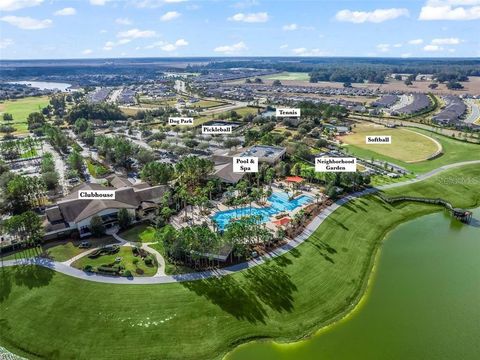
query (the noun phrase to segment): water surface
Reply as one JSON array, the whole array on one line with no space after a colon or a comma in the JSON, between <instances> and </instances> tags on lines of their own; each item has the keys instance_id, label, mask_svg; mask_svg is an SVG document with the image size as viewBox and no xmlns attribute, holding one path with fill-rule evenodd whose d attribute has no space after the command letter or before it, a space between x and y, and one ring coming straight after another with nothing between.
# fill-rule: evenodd
<instances>
[{"instance_id":1,"label":"water surface","mask_svg":"<svg viewBox=\"0 0 480 360\"><path fill-rule=\"evenodd\" d=\"M480 360L480 209L476 209L472 225L464 225L443 212L425 216L399 226L387 236L378 259L377 266L365 298L353 313L335 324L319 331L311 339L289 344L278 344L271 342L256 342L242 345L227 356L227 360L278 360L364 360L408 360L412 359L433 360Z\"/></svg>"},{"instance_id":2,"label":"water surface","mask_svg":"<svg viewBox=\"0 0 480 360\"><path fill-rule=\"evenodd\" d=\"M18 84L27 85L35 88L39 88L41 90L59 90L63 92L67 90L67 89L71 87L71 84L65 83L53 82L31 81L13 81L15 82L10 82L8 83L14 84Z\"/></svg>"}]
</instances>

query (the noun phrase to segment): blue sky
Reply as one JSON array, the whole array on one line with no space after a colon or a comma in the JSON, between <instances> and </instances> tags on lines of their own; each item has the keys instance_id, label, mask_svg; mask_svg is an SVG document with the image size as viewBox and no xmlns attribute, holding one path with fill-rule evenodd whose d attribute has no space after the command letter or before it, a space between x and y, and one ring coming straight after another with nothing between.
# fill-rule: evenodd
<instances>
[{"instance_id":1,"label":"blue sky","mask_svg":"<svg viewBox=\"0 0 480 360\"><path fill-rule=\"evenodd\" d=\"M0 0L0 59L13 59L193 56L355 56L400 57L480 57L480 0L420 0L398 1L393 0L375 1L314 0L306 1L282 0L241 0L235 1L201 0Z\"/></svg>"}]
</instances>

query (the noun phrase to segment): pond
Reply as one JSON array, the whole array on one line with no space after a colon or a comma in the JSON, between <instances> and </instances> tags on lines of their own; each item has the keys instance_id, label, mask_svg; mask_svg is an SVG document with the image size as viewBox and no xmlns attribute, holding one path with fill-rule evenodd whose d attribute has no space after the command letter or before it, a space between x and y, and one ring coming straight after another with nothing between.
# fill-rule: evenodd
<instances>
[{"instance_id":1,"label":"pond","mask_svg":"<svg viewBox=\"0 0 480 360\"><path fill-rule=\"evenodd\" d=\"M240 346L227 356L227 360L283 359L300 360L346 360L385 359L394 360L417 359L447 360L454 359L478 359L480 352L480 209L475 209L472 224L464 225L443 212L425 216L399 226L387 236L377 260L376 271L372 276L367 294L353 312L340 321L319 331L309 339L289 344L279 344L272 342L253 342Z\"/></svg>"},{"instance_id":2,"label":"pond","mask_svg":"<svg viewBox=\"0 0 480 360\"><path fill-rule=\"evenodd\" d=\"M17 81L8 83L15 84L27 85L35 88L39 88L41 90L59 90L63 92L68 90L67 89L71 87L71 84L65 83L53 82L31 81Z\"/></svg>"}]
</instances>

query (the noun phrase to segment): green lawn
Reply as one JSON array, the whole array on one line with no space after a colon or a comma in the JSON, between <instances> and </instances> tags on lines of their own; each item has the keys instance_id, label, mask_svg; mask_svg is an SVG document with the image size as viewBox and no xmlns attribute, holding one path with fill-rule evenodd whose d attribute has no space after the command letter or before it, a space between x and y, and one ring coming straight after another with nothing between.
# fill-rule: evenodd
<instances>
[{"instance_id":1,"label":"green lawn","mask_svg":"<svg viewBox=\"0 0 480 360\"><path fill-rule=\"evenodd\" d=\"M398 128L392 129L368 122L359 122L353 130L354 133L344 136L339 137L344 143L368 150L374 151L382 155L388 156L406 162L420 161L428 158L434 154L439 150L438 146L432 139L415 132L402 128ZM392 138L392 144L366 144L366 136L384 136L389 134Z\"/></svg>"},{"instance_id":2,"label":"green lawn","mask_svg":"<svg viewBox=\"0 0 480 360\"><path fill-rule=\"evenodd\" d=\"M31 359L43 358L54 359L206 359L219 358L228 350L247 340L265 338L283 341L298 339L341 316L355 305L363 292L372 264L373 255L387 232L401 222L440 209L426 204L404 203L390 206L370 195L343 206L333 213L312 235L305 243L269 263L227 277L175 284L149 285L113 285L88 282L59 274L47 269L32 267L5 268L0 272L2 284L0 294L2 335L0 345ZM471 166L447 172L422 183L403 187L402 193L413 194L421 192L423 196L441 196L462 208L480 205L480 181L465 181L463 185L449 183L443 178L479 179L480 166ZM388 192L394 194L401 190L395 189Z\"/></svg>"},{"instance_id":3,"label":"green lawn","mask_svg":"<svg viewBox=\"0 0 480 360\"><path fill-rule=\"evenodd\" d=\"M38 256L45 256L54 260L62 262L67 260L87 250L77 247L84 240L65 240L60 242L48 242L34 249L23 250L13 254L3 257L2 260L6 260L15 259ZM116 240L110 236L106 236L96 239L90 237L87 241L91 242L92 247L98 247L103 245L116 243Z\"/></svg>"},{"instance_id":4,"label":"green lawn","mask_svg":"<svg viewBox=\"0 0 480 360\"><path fill-rule=\"evenodd\" d=\"M365 159L369 160L373 157L377 160L383 160L397 164L415 173L420 174L448 164L465 161L474 160L480 160L480 145L467 143L420 129L414 129L415 131L429 136L435 139L441 143L443 148L443 155L431 160L414 163L407 163L378 153L371 150L363 149L353 145L344 146L349 150L349 152Z\"/></svg>"},{"instance_id":5,"label":"green lawn","mask_svg":"<svg viewBox=\"0 0 480 360\"><path fill-rule=\"evenodd\" d=\"M28 132L27 127L27 118L30 113L39 111L49 103L48 96L43 96L39 97L27 97L22 99L1 101L0 104L0 124L4 124L2 114L6 112L13 115L12 127L13 126L17 129L16 133Z\"/></svg>"},{"instance_id":6,"label":"green lawn","mask_svg":"<svg viewBox=\"0 0 480 360\"><path fill-rule=\"evenodd\" d=\"M182 266L184 265L177 264L170 262L166 255L165 250L163 244L159 242L155 242L154 244L150 244L149 247L156 250L164 257L165 261L165 274L170 275L175 275L188 273L195 272L195 270L187 266Z\"/></svg>"},{"instance_id":7,"label":"green lawn","mask_svg":"<svg viewBox=\"0 0 480 360\"><path fill-rule=\"evenodd\" d=\"M119 236L126 240L134 242L155 242L155 228L148 224L144 223L135 226L127 230L120 233Z\"/></svg>"},{"instance_id":8,"label":"green lawn","mask_svg":"<svg viewBox=\"0 0 480 360\"><path fill-rule=\"evenodd\" d=\"M187 107L192 108L197 108L206 109L223 105L227 104L228 103L223 101L205 100L200 100L197 102L193 103Z\"/></svg>"},{"instance_id":9,"label":"green lawn","mask_svg":"<svg viewBox=\"0 0 480 360\"><path fill-rule=\"evenodd\" d=\"M91 265L95 269L99 266L106 265L114 263L117 258L122 258L118 263L124 266L126 270L130 270L134 276L152 276L156 273L157 269L157 265L151 266L147 266L144 262L140 257L134 257L132 250L134 248L127 246L121 246L118 252L114 254L108 255L103 255L95 259L91 259L87 256L82 257L73 263L72 266L82 270L87 265ZM135 265L133 261L135 258L139 259L138 263ZM135 270L140 269L142 273L137 273Z\"/></svg>"},{"instance_id":10,"label":"green lawn","mask_svg":"<svg viewBox=\"0 0 480 360\"><path fill-rule=\"evenodd\" d=\"M96 178L105 176L106 175L110 173L110 170L101 164L89 158L85 159L88 170L90 174L91 175Z\"/></svg>"},{"instance_id":11,"label":"green lawn","mask_svg":"<svg viewBox=\"0 0 480 360\"><path fill-rule=\"evenodd\" d=\"M123 239L134 242L153 243L148 246L158 251L164 258L166 263L165 272L168 275L182 274L192 272L194 272L194 270L188 267L180 265L175 264L168 261L163 244L156 241L155 236L156 231L154 227L150 225L146 224L140 224L119 234Z\"/></svg>"}]
</instances>

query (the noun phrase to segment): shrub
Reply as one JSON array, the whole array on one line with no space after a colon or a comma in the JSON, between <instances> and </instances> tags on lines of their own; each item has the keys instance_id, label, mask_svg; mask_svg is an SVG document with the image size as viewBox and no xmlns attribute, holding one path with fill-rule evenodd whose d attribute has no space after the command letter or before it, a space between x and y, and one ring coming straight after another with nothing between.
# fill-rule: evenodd
<instances>
[{"instance_id":1,"label":"shrub","mask_svg":"<svg viewBox=\"0 0 480 360\"><path fill-rule=\"evenodd\" d=\"M145 264L148 266L153 266L155 263L155 259L153 255L149 254L144 260Z\"/></svg>"},{"instance_id":2,"label":"shrub","mask_svg":"<svg viewBox=\"0 0 480 360\"><path fill-rule=\"evenodd\" d=\"M134 271L139 275L143 275L144 273L144 271L142 269L138 268Z\"/></svg>"},{"instance_id":3,"label":"shrub","mask_svg":"<svg viewBox=\"0 0 480 360\"><path fill-rule=\"evenodd\" d=\"M92 272L93 268L92 265L85 265L83 269L85 272Z\"/></svg>"},{"instance_id":4,"label":"shrub","mask_svg":"<svg viewBox=\"0 0 480 360\"><path fill-rule=\"evenodd\" d=\"M118 274L119 270L120 270L119 267L115 266L111 267L105 266L101 266L97 268L97 271L101 273L114 274Z\"/></svg>"},{"instance_id":5,"label":"shrub","mask_svg":"<svg viewBox=\"0 0 480 360\"><path fill-rule=\"evenodd\" d=\"M124 271L123 275L126 277L132 277L132 274L130 270L125 270L127 271Z\"/></svg>"}]
</instances>

